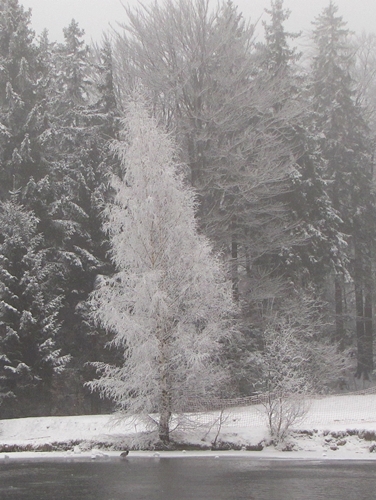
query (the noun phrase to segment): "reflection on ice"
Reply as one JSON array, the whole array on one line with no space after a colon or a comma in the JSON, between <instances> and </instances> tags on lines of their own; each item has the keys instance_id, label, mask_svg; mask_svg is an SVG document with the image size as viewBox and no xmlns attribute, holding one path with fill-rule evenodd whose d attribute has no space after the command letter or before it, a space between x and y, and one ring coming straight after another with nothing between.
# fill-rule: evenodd
<instances>
[{"instance_id":1,"label":"reflection on ice","mask_svg":"<svg viewBox=\"0 0 376 500\"><path fill-rule=\"evenodd\" d=\"M373 498L376 485L373 461L341 461L315 460L311 461L250 459L216 455L197 457L167 458L162 454L156 458L152 455L144 459L131 455L125 460L100 456L95 461L88 457L83 457L72 454L70 459L48 460L9 460L0 464L0 500L122 500L135 497L139 500L239 500L243 499L294 500L315 500L319 499L342 500L352 500L356 498Z\"/></svg>"}]
</instances>

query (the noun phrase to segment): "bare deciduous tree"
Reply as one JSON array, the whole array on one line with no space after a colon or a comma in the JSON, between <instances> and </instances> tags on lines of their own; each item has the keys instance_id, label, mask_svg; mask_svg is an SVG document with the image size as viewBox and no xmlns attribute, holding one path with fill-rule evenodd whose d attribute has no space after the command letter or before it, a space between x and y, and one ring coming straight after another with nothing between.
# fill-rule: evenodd
<instances>
[{"instance_id":1,"label":"bare deciduous tree","mask_svg":"<svg viewBox=\"0 0 376 500\"><path fill-rule=\"evenodd\" d=\"M276 103L280 103L289 91L281 82L267 78L260 72L261 62L254 43L252 25L246 24L234 5L229 2L213 7L208 0L168 0L138 9L127 8L128 22L122 26L124 30L118 37L116 51L119 87L125 95L136 84L141 83L150 96L155 112L164 117L167 127L176 134L189 170L191 183L199 193L199 221L204 231L227 256L230 263L235 299L242 295L240 281L247 278L254 262L265 254L276 251L291 242L286 211L278 198L286 189L285 182L294 162L294 154L276 131L302 110L294 105L277 109Z\"/></svg>"},{"instance_id":2,"label":"bare deciduous tree","mask_svg":"<svg viewBox=\"0 0 376 500\"><path fill-rule=\"evenodd\" d=\"M284 439L292 425L299 423L304 417L309 408L308 397L312 394L324 392L338 383L349 367L349 361L343 353L338 352L338 346L327 341L325 337L325 331L327 327L321 312L324 305L307 294L300 292L300 296L285 301L276 314L270 313L270 318L263 333L263 349L262 384L263 402L272 438L277 441Z\"/></svg>"}]
</instances>

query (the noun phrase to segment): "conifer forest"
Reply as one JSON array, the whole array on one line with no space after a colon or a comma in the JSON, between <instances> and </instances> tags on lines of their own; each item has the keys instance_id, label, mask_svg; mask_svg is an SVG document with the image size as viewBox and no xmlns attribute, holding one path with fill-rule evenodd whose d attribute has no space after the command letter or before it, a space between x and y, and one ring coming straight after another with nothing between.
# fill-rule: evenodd
<instances>
[{"instance_id":1,"label":"conifer forest","mask_svg":"<svg viewBox=\"0 0 376 500\"><path fill-rule=\"evenodd\" d=\"M286 31L289 13L281 0L271 0L261 31L242 15L233 1L165 0L134 8L124 6L124 20L98 43L87 46L84 32L74 20L63 30L64 42L50 41L47 29L37 36L31 28L31 12L22 6L22 0L0 0L0 418L109 413L117 407L133 413L160 411L160 436L167 437L170 414L185 410L188 401L242 397L282 388L293 393L324 393L346 391L372 386L374 378L375 241L376 35L352 34L333 1L312 22L312 37L302 43L300 34Z\"/></svg>"}]
</instances>

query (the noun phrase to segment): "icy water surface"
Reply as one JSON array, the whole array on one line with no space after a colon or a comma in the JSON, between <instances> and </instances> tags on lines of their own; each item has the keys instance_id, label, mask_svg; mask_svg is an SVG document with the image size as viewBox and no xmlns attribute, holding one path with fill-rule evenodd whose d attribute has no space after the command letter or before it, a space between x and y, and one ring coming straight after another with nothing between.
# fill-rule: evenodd
<instances>
[{"instance_id":1,"label":"icy water surface","mask_svg":"<svg viewBox=\"0 0 376 500\"><path fill-rule=\"evenodd\" d=\"M101 462L77 461L72 462L54 461L11 461L0 464L0 500L191 500L341 500L371 500L375 499L376 483L376 462L290 461L277 461L247 458L221 457L217 459L209 457L195 458L129 458L123 461L113 459Z\"/></svg>"}]
</instances>

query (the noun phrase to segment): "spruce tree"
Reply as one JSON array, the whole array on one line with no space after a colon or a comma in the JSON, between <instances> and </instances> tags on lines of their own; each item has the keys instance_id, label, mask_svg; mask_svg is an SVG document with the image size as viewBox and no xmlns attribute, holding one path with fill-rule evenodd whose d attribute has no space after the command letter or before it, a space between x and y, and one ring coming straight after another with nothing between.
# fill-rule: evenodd
<instances>
[{"instance_id":1,"label":"spruce tree","mask_svg":"<svg viewBox=\"0 0 376 500\"><path fill-rule=\"evenodd\" d=\"M263 25L265 33L265 40L264 49L266 50L265 65L270 73L275 77L286 77L288 72L293 69L293 62L297 61L300 55L295 48L291 48L289 41L297 39L300 35L299 33L291 33L286 31L285 27L285 23L289 18L291 11L284 9L283 0L271 0L271 9L265 9L266 13L270 16L270 22L263 21Z\"/></svg>"},{"instance_id":2,"label":"spruce tree","mask_svg":"<svg viewBox=\"0 0 376 500\"><path fill-rule=\"evenodd\" d=\"M1 384L6 393L14 396L15 400L7 400L6 405L0 409L2 415L16 417L51 411L51 387L54 374L62 370L69 358L62 356L55 343L60 331L59 315L62 305L55 273L55 265L49 261L48 251L43 246L43 237L38 231L38 219L13 199L0 204L0 324Z\"/></svg>"},{"instance_id":3,"label":"spruce tree","mask_svg":"<svg viewBox=\"0 0 376 500\"><path fill-rule=\"evenodd\" d=\"M316 47L316 54L313 61L312 70L314 108L316 115L315 123L317 132L321 136L320 144L326 164L326 179L330 186L329 192L333 206L343 221L343 231L347 234L348 252L346 256L349 261L348 270L353 281L356 313L356 339L358 355L357 377L367 379L371 373L373 365L372 300L371 266L372 258L372 233L374 226L374 202L372 192L373 158L368 128L364 118L364 112L357 102L355 93L356 85L352 78L353 53L346 24L338 13L338 8L331 2L315 22L314 39ZM338 272L335 276L335 291L337 339L344 341L344 275Z\"/></svg>"},{"instance_id":4,"label":"spruce tree","mask_svg":"<svg viewBox=\"0 0 376 500\"><path fill-rule=\"evenodd\" d=\"M284 9L282 0L272 1L271 9L266 11L270 16L270 23L264 21L265 35L265 43L261 48L265 62L267 75L285 89L281 100L275 105L280 109L287 107L296 109L297 113L293 118L279 124L275 131L283 143L288 145L288 150L295 161L289 177L288 192L281 197L289 212L289 218L293 224L292 241L296 240L300 244L284 247L275 260L278 269L282 267L284 276L292 280L296 286L307 287L314 284L318 293L323 286L327 273L335 270L340 271L344 266L340 255L344 245L344 237L341 231L342 222L338 213L334 208L327 190L327 184L324 178L325 172L325 163L321 157L320 143L314 125L314 110L310 104L307 76L297 64L300 57L295 48L290 48L290 41L295 39L299 34L286 32L284 25L290 13Z\"/></svg>"},{"instance_id":5,"label":"spruce tree","mask_svg":"<svg viewBox=\"0 0 376 500\"><path fill-rule=\"evenodd\" d=\"M4 70L0 76L1 163L0 172L1 179L0 198L16 197L21 205L37 218L37 230L41 239L37 254L30 253L37 261L43 249L44 267L54 269L54 285L62 300L56 309L61 327L55 339L64 353L75 352L74 361L71 366L78 371L90 358L90 340L87 336L88 325L84 318L85 310L84 303L93 287L95 276L106 269L106 247L104 235L100 228L100 207L107 194L106 177L114 162L107 145L109 140L115 137L117 124L115 100L110 98L110 94L114 95L111 78L112 64L109 45L103 52L103 59L95 69L98 74L106 69L106 76L95 78L93 61L89 59L89 50L83 40L83 32L74 20L64 31L65 41L61 44L50 43L46 30L36 41L30 26L31 11L25 11L15 0L0 3L2 28L0 36L1 63ZM50 287L51 297L54 301L54 288ZM82 392L82 384L76 392Z\"/></svg>"},{"instance_id":6,"label":"spruce tree","mask_svg":"<svg viewBox=\"0 0 376 500\"><path fill-rule=\"evenodd\" d=\"M2 69L0 77L0 129L1 158L0 176L1 182L0 195L2 199L9 197L9 191L22 188L26 185L31 176L38 178L42 177L45 172L38 141L41 124L39 109L41 88L38 81L37 62L37 48L34 41L34 33L30 27L31 10L25 11L17 0L9 0L0 3L0 62Z\"/></svg>"},{"instance_id":7,"label":"spruce tree","mask_svg":"<svg viewBox=\"0 0 376 500\"><path fill-rule=\"evenodd\" d=\"M73 20L64 31L64 43L55 45L50 43L45 32L39 40L38 64L39 78L43 84L45 96L40 105L40 114L43 118L43 127L39 139L42 149L46 173L42 178L31 178L22 192L24 203L34 211L39 220L39 228L43 233L45 242L50 248L50 257L56 264L56 280L63 296L60 318L62 326L58 340L64 352L73 354L70 368L76 373L75 382L78 386L73 390L89 405L91 400L83 397L83 383L87 372L86 363L93 357L92 346L97 355L98 342L86 335L93 332L85 318L86 310L85 302L94 285L96 274L105 272L108 264L104 234L101 230L100 213L102 204L107 194L107 176L114 161L108 147L109 140L116 134L116 101L107 102L106 92L110 96L111 77L107 83L99 75L104 64L110 65L107 73L111 73L111 56L109 47L106 62L95 62L83 40L83 32ZM76 411L83 411L76 402Z\"/></svg>"}]
</instances>

